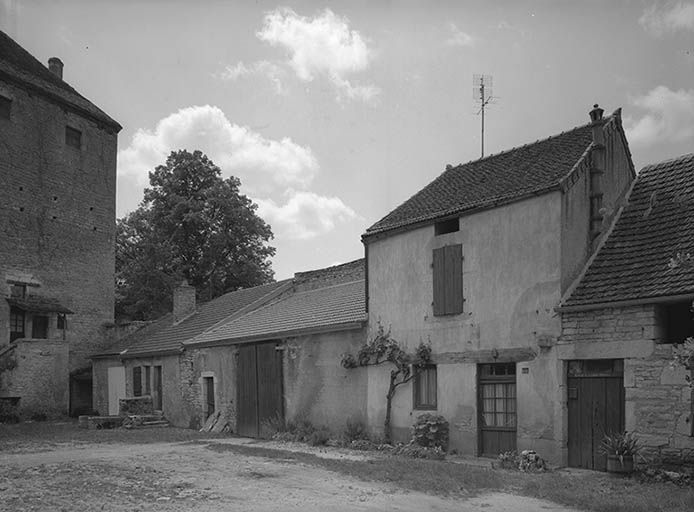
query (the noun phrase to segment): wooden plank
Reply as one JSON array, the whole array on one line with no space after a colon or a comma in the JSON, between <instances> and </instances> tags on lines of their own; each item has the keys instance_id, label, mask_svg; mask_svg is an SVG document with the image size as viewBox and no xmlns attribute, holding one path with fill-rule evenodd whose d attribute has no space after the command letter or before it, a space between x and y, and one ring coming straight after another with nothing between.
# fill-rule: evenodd
<instances>
[{"instance_id":1,"label":"wooden plank","mask_svg":"<svg viewBox=\"0 0 694 512\"><path fill-rule=\"evenodd\" d=\"M265 421L275 417L283 419L282 366L282 352L275 349L276 345L274 341L257 345L258 392L258 420L261 425Z\"/></svg>"},{"instance_id":2,"label":"wooden plank","mask_svg":"<svg viewBox=\"0 0 694 512\"><path fill-rule=\"evenodd\" d=\"M445 302L445 263L444 252L445 248L433 249L433 314L437 316L446 315Z\"/></svg>"},{"instance_id":3,"label":"wooden plank","mask_svg":"<svg viewBox=\"0 0 694 512\"><path fill-rule=\"evenodd\" d=\"M601 452L600 448L602 439L605 433L606 399L606 379L601 377L587 379L591 382L592 388L592 407L593 415L592 422L593 428L591 442L593 469L604 471L606 468L606 458Z\"/></svg>"},{"instance_id":4,"label":"wooden plank","mask_svg":"<svg viewBox=\"0 0 694 512\"><path fill-rule=\"evenodd\" d=\"M256 351L255 345L245 345L239 347L238 355L237 388L237 433L242 436L257 437L258 433L257 388Z\"/></svg>"},{"instance_id":5,"label":"wooden plank","mask_svg":"<svg viewBox=\"0 0 694 512\"><path fill-rule=\"evenodd\" d=\"M578 441L580 449L579 456L579 467L586 468L593 468L592 453L592 403L591 399L592 393L591 379L582 379L577 382L579 382L579 426L580 436Z\"/></svg>"},{"instance_id":6,"label":"wooden plank","mask_svg":"<svg viewBox=\"0 0 694 512\"><path fill-rule=\"evenodd\" d=\"M516 348L511 348L489 349L454 352L443 352L432 355L432 363L437 365L442 364L481 363L500 363L521 362L534 360L537 356L537 349L532 347L520 347Z\"/></svg>"},{"instance_id":7,"label":"wooden plank","mask_svg":"<svg viewBox=\"0 0 694 512\"><path fill-rule=\"evenodd\" d=\"M445 247L444 260L445 275L444 279L445 287L445 306L446 314L457 314L462 313L463 309L462 276L462 244L458 244Z\"/></svg>"}]
</instances>

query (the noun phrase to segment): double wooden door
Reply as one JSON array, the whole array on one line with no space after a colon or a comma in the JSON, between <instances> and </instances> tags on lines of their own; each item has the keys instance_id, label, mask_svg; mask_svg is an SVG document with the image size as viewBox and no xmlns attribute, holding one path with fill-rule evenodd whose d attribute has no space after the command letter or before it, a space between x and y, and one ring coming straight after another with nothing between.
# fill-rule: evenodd
<instances>
[{"instance_id":1,"label":"double wooden door","mask_svg":"<svg viewBox=\"0 0 694 512\"><path fill-rule=\"evenodd\" d=\"M239 347L237 371L237 430L239 435L251 437L259 437L263 422L275 418L283 420L284 408L282 376L282 352L276 349L276 342L243 345Z\"/></svg>"},{"instance_id":2,"label":"double wooden door","mask_svg":"<svg viewBox=\"0 0 694 512\"><path fill-rule=\"evenodd\" d=\"M607 434L623 432L624 426L624 401L623 364L622 360L591 360L569 361L567 381L568 407L568 466L600 470L606 470L606 456L599 451L603 437Z\"/></svg>"}]
</instances>

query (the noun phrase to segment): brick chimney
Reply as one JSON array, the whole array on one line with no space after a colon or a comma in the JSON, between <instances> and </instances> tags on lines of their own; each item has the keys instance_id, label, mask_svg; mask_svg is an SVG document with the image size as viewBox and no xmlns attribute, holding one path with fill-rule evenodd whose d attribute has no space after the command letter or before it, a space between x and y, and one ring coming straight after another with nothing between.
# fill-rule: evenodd
<instances>
[{"instance_id":1,"label":"brick chimney","mask_svg":"<svg viewBox=\"0 0 694 512\"><path fill-rule=\"evenodd\" d=\"M196 308L196 291L194 287L190 286L185 279L178 287L174 289L173 302L173 325L177 324L195 312Z\"/></svg>"},{"instance_id":2,"label":"brick chimney","mask_svg":"<svg viewBox=\"0 0 694 512\"><path fill-rule=\"evenodd\" d=\"M603 109L599 108L598 104L595 104L589 114L590 115L593 143L593 148L591 152L592 157L590 175L590 232L591 240L596 240L601 231L603 218L602 209L603 192L602 191L602 177L605 171L605 144L603 128Z\"/></svg>"},{"instance_id":3,"label":"brick chimney","mask_svg":"<svg viewBox=\"0 0 694 512\"><path fill-rule=\"evenodd\" d=\"M63 62L59 58L55 57L51 57L48 61L48 67L51 73L52 73L62 80L63 76Z\"/></svg>"}]
</instances>

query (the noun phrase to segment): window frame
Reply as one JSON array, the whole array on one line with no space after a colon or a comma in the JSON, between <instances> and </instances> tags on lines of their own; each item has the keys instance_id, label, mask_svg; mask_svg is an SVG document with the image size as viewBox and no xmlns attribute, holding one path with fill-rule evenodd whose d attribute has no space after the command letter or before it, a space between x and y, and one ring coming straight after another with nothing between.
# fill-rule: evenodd
<instances>
[{"instance_id":1,"label":"window frame","mask_svg":"<svg viewBox=\"0 0 694 512\"><path fill-rule=\"evenodd\" d=\"M486 428L496 430L517 431L518 426L517 391L517 363L492 363L478 365L478 400L480 428ZM503 424L497 424L498 415L503 415L504 420ZM486 408L486 401L490 401L493 405L492 411ZM484 389L489 389L494 392L489 396L485 396ZM492 415L493 423L488 423L488 415ZM497 406L501 401L504 407L498 410ZM502 396L497 393L498 389L503 389ZM511 425L508 420L509 416L514 419ZM512 390L512 394L507 391ZM508 406L512 404L512 408Z\"/></svg>"},{"instance_id":2,"label":"window frame","mask_svg":"<svg viewBox=\"0 0 694 512\"><path fill-rule=\"evenodd\" d=\"M438 376L437 365L433 364L427 364L420 370L413 369L414 375L412 380L413 402L413 410L437 410L438 406ZM422 378L426 379L424 385L426 388L424 393L427 397L422 397ZM433 388L433 403L429 402L430 394Z\"/></svg>"},{"instance_id":3,"label":"window frame","mask_svg":"<svg viewBox=\"0 0 694 512\"><path fill-rule=\"evenodd\" d=\"M12 99L0 94L0 119L11 120L12 114L12 103L13 103Z\"/></svg>"},{"instance_id":4,"label":"window frame","mask_svg":"<svg viewBox=\"0 0 694 512\"><path fill-rule=\"evenodd\" d=\"M14 342L17 339L26 338L26 314L24 310L14 307L10 307L10 343ZM21 318L21 331L15 330L14 329L18 324L18 318Z\"/></svg>"},{"instance_id":5,"label":"window frame","mask_svg":"<svg viewBox=\"0 0 694 512\"><path fill-rule=\"evenodd\" d=\"M65 145L78 150L82 150L82 136L83 134L81 130L72 127L66 124L65 129Z\"/></svg>"}]
</instances>

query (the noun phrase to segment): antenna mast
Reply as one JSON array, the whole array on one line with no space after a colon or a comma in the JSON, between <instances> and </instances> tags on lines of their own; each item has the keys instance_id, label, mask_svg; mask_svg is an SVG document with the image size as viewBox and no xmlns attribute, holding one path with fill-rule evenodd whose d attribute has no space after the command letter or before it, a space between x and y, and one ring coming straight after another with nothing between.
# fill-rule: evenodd
<instances>
[{"instance_id":1,"label":"antenna mast","mask_svg":"<svg viewBox=\"0 0 694 512\"><path fill-rule=\"evenodd\" d=\"M477 114L481 116L481 157L484 157L484 130L485 108L493 100L492 89L492 75L475 74L473 77L473 99L480 104L480 108Z\"/></svg>"}]
</instances>

